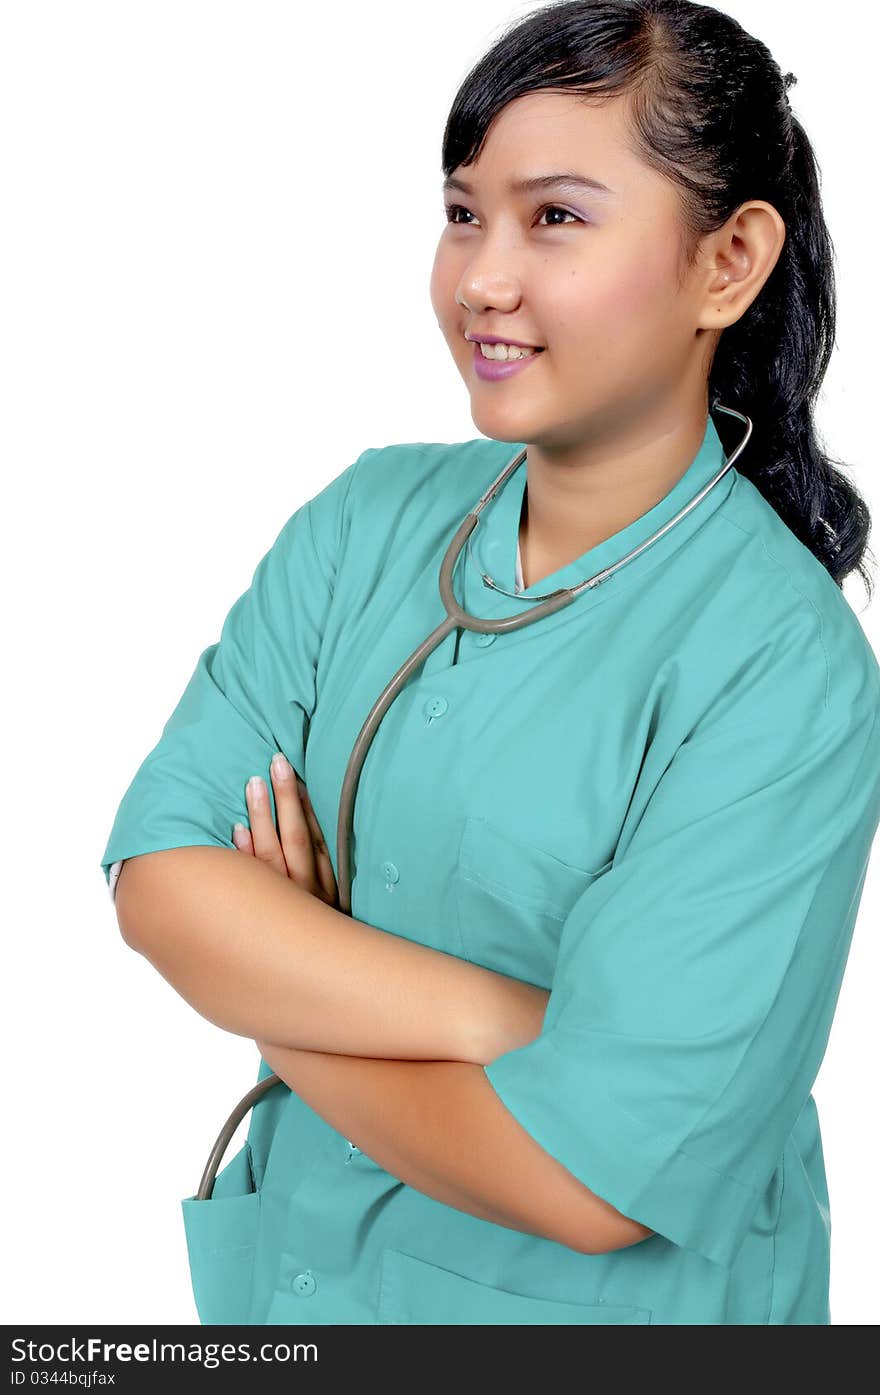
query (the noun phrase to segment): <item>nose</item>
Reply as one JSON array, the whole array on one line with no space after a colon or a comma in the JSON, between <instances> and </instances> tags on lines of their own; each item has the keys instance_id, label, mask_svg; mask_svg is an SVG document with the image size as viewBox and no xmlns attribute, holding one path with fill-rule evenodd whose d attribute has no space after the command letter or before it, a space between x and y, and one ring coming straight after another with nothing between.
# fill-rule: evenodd
<instances>
[{"instance_id":1,"label":"nose","mask_svg":"<svg viewBox=\"0 0 880 1395\"><path fill-rule=\"evenodd\" d=\"M482 238L477 244L471 243L456 291L456 301L475 316L494 308L500 312L509 313L516 310L521 300L521 281L516 264L516 252L509 242L503 247L497 236Z\"/></svg>"},{"instance_id":2,"label":"nose","mask_svg":"<svg viewBox=\"0 0 880 1395\"><path fill-rule=\"evenodd\" d=\"M521 292L515 280L509 276L497 273L484 273L478 268L469 267L467 274L461 278L456 294L456 302L476 317L491 309L507 314L516 311L521 301Z\"/></svg>"}]
</instances>

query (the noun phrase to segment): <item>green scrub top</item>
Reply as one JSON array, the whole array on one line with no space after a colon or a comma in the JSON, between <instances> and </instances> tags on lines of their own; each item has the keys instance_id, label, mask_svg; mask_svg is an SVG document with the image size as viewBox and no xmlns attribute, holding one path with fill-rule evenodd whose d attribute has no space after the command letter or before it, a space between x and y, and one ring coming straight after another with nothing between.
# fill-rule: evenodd
<instances>
[{"instance_id":1,"label":"green scrub top","mask_svg":"<svg viewBox=\"0 0 880 1395\"><path fill-rule=\"evenodd\" d=\"M374 926L551 990L542 1035L484 1066L487 1079L519 1124L586 1186L655 1233L636 1245L591 1256L450 1207L395 1178L281 1084L252 1109L246 1143L219 1171L211 1200L181 1200L195 1297L202 1322L321 1324L829 1324L829 1202L813 1087L827 1044L880 811L880 667L856 615L829 573L734 466L692 511L609 580L550 617L507 635L453 631L417 669L380 724L361 772L354 814L352 915ZM249 820L244 785L281 748L306 784L334 861L338 800L348 757L369 708L406 657L445 616L437 583L442 556L460 521L522 444L479 438L461 443L419 443L370 448L290 517L196 667L175 709L123 795L102 861L106 878L114 860L180 845L232 845L232 824ZM514 592L519 523L528 474L525 460L483 514L453 577L457 596L473 614L496 617L522 612L524 601L486 588L481 573ZM726 459L711 415L697 457L665 497L641 517L521 594L538 596L588 578L647 539L711 479Z\"/></svg>"}]
</instances>

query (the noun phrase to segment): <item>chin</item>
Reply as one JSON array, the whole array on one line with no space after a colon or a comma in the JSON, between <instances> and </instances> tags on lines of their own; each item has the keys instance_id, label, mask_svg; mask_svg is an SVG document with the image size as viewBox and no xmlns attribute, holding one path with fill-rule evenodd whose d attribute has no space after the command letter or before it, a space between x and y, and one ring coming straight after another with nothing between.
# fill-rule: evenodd
<instances>
[{"instance_id":1,"label":"chin","mask_svg":"<svg viewBox=\"0 0 880 1395\"><path fill-rule=\"evenodd\" d=\"M507 408L497 407L493 410L487 410L484 403L479 404L471 397L471 414L474 424L482 434L495 440L517 443L537 440L538 433L542 430L536 421L536 414L526 408L518 409L508 404Z\"/></svg>"}]
</instances>

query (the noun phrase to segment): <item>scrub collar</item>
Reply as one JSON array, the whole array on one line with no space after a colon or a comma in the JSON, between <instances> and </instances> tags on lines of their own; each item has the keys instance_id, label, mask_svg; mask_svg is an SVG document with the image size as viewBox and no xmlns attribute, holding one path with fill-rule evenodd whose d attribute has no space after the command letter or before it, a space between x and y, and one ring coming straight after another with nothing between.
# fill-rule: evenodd
<instances>
[{"instance_id":1,"label":"scrub collar","mask_svg":"<svg viewBox=\"0 0 880 1395\"><path fill-rule=\"evenodd\" d=\"M471 537L471 559L463 553L462 568L466 568L466 604L474 613L493 618L521 612L526 602L501 595L483 584L480 573L486 571L498 585L513 592L516 585L516 562L520 522L527 478L527 458L523 460L494 500L487 504ZM556 589L573 586L619 560L663 526L722 468L726 457L715 423L708 413L702 445L686 471L658 503L634 521L583 553L580 557L518 594L523 597L546 594ZM668 556L719 507L734 486L737 473L734 465L700 503L656 542L604 583L579 595L561 614L582 610L614 593ZM496 443L490 469L481 488L487 487L502 467L525 443Z\"/></svg>"}]
</instances>

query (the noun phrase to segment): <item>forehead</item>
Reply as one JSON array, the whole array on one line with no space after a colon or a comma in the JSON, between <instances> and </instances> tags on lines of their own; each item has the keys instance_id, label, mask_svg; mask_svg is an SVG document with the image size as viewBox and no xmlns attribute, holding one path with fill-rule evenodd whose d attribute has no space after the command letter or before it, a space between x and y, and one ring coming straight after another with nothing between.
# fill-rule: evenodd
<instances>
[{"instance_id":1,"label":"forehead","mask_svg":"<svg viewBox=\"0 0 880 1395\"><path fill-rule=\"evenodd\" d=\"M513 100L492 121L478 159L468 165L459 165L451 174L482 194L500 197L515 193L510 184L553 171L575 171L607 186L616 195L625 197L649 184L660 186L666 182L640 159L633 148L628 99L623 95L597 103L590 102L581 95L567 92L535 92Z\"/></svg>"}]
</instances>

